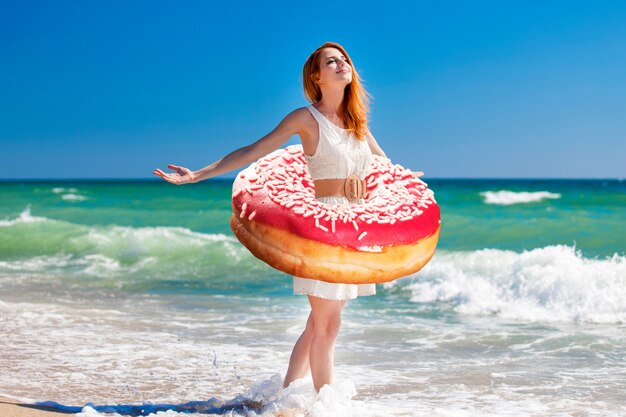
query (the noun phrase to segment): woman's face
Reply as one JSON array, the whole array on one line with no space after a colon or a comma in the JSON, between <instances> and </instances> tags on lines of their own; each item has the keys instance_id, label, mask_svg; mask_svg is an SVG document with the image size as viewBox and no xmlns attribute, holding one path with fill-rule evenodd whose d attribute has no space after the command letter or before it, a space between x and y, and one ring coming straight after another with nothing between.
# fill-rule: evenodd
<instances>
[{"instance_id":1,"label":"woman's face","mask_svg":"<svg viewBox=\"0 0 626 417\"><path fill-rule=\"evenodd\" d=\"M344 87L352 82L352 68L348 63L347 58L343 55L341 51L335 48L330 47L323 50L320 55L320 71L317 83L321 85L339 85Z\"/></svg>"}]
</instances>

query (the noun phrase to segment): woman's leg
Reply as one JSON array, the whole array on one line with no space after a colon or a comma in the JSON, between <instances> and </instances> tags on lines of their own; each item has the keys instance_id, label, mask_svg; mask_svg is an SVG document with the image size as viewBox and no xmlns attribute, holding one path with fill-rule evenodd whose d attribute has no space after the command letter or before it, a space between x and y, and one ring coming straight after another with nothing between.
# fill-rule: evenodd
<instances>
[{"instance_id":1,"label":"woman's leg","mask_svg":"<svg viewBox=\"0 0 626 417\"><path fill-rule=\"evenodd\" d=\"M289 367L283 383L283 388L286 388L292 381L305 377L309 371L309 353L310 345L313 335L313 329L314 325L312 312L309 314L305 329L294 346L289 363Z\"/></svg>"},{"instance_id":2,"label":"woman's leg","mask_svg":"<svg viewBox=\"0 0 626 417\"><path fill-rule=\"evenodd\" d=\"M312 338L310 342L309 354L309 358L313 382L315 388L318 392L323 385L332 383L333 377L334 343L339 332L341 321L341 312L347 301L348 300L333 300L325 299L309 295L308 296L312 311L311 311L314 325Z\"/></svg>"}]
</instances>

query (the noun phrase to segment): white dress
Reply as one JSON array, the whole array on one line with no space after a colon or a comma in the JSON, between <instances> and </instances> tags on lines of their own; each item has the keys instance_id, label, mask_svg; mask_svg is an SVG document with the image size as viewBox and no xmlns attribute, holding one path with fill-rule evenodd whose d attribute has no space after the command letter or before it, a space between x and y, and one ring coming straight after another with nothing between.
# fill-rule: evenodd
<instances>
[{"instance_id":1,"label":"white dress","mask_svg":"<svg viewBox=\"0 0 626 417\"><path fill-rule=\"evenodd\" d=\"M319 128L319 142L314 156L304 155L309 173L313 180L345 178L351 175L356 175L363 180L368 172L371 159L371 151L366 140L359 141L346 130L338 127L317 110L314 106L310 105L306 107L317 121ZM327 299L340 300L353 299L359 296L374 295L376 291L376 284L339 284L293 276L294 294L307 294ZM330 197L321 197L317 200L327 204L351 204L345 196L334 196ZM366 202L362 199L353 204L361 204Z\"/></svg>"}]
</instances>

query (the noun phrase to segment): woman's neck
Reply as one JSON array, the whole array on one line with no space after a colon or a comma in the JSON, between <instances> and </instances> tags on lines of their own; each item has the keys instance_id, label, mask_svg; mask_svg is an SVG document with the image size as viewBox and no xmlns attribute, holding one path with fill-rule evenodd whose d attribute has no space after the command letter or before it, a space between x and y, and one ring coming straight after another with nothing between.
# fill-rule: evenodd
<instances>
[{"instance_id":1,"label":"woman's neck","mask_svg":"<svg viewBox=\"0 0 626 417\"><path fill-rule=\"evenodd\" d=\"M344 88L342 87L341 89L333 90L322 90L322 99L318 102L318 106L327 112L337 115L344 98Z\"/></svg>"}]
</instances>

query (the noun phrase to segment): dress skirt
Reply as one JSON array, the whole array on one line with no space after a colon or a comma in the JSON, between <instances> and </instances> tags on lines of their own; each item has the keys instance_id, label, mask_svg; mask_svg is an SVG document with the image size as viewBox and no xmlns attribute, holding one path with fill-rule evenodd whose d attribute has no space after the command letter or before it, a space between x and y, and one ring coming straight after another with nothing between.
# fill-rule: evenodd
<instances>
[{"instance_id":1,"label":"dress skirt","mask_svg":"<svg viewBox=\"0 0 626 417\"><path fill-rule=\"evenodd\" d=\"M294 294L299 295L310 295L322 298L336 300L344 300L357 298L359 296L367 296L376 294L376 284L351 284L331 283L312 279L293 276L293 286ZM318 201L328 204L350 204L348 198L338 196L336 197L319 197ZM353 204L363 203L365 201L361 201Z\"/></svg>"}]
</instances>

